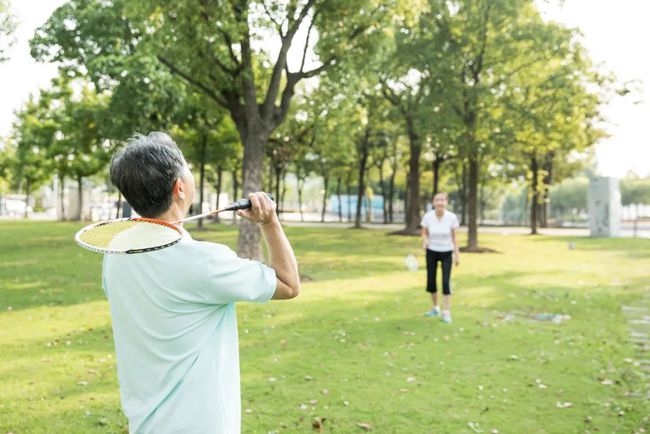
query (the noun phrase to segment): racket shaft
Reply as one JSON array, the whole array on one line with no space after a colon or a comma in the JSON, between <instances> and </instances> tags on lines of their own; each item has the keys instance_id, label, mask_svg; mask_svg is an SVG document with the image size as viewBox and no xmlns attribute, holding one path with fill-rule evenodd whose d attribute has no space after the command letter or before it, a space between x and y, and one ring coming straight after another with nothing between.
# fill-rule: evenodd
<instances>
[{"instance_id":1,"label":"racket shaft","mask_svg":"<svg viewBox=\"0 0 650 434\"><path fill-rule=\"evenodd\" d=\"M216 214L223 211L233 211L249 209L252 207L250 199L241 199L229 204L226 208L219 209L206 213L197 215L184 219L178 222L186 222L206 217L212 215ZM272 200L274 200L273 195L269 193L266 193L268 197Z\"/></svg>"}]
</instances>

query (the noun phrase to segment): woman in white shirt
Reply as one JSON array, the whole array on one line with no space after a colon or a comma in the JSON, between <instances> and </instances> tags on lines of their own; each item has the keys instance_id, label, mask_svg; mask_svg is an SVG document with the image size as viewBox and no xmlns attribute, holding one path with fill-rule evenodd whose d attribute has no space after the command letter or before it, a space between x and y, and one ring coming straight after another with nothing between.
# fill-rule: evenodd
<instances>
[{"instance_id":1,"label":"woman in white shirt","mask_svg":"<svg viewBox=\"0 0 650 434\"><path fill-rule=\"evenodd\" d=\"M426 252L427 272L427 284L426 291L431 293L433 306L431 310L425 313L426 316L434 317L441 314L438 303L437 282L436 276L438 262L441 262L442 272L443 304L442 322L451 323L450 305L451 301L451 290L450 279L453 259L454 264L458 266L460 261L458 245L456 239L456 230L459 226L458 220L455 214L447 211L448 197L446 193L440 192L434 195L433 202L434 209L425 213L421 221L422 233L422 242Z\"/></svg>"}]
</instances>

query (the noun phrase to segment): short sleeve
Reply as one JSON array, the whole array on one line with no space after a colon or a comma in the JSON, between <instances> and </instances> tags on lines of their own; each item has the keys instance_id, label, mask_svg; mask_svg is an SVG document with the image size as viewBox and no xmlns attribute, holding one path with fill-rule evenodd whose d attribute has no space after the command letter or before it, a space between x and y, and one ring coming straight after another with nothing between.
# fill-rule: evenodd
<instances>
[{"instance_id":1,"label":"short sleeve","mask_svg":"<svg viewBox=\"0 0 650 434\"><path fill-rule=\"evenodd\" d=\"M452 218L451 227L453 229L457 229L459 226L459 224L457 216L454 214L452 214Z\"/></svg>"},{"instance_id":2,"label":"short sleeve","mask_svg":"<svg viewBox=\"0 0 650 434\"><path fill-rule=\"evenodd\" d=\"M192 288L187 289L202 302L213 304L225 304L243 301L262 303L269 301L275 293L277 282L275 271L261 262L240 258L230 249L226 246L208 243L200 243L205 253L202 260L198 261L200 268L192 267L194 272Z\"/></svg>"},{"instance_id":3,"label":"short sleeve","mask_svg":"<svg viewBox=\"0 0 650 434\"><path fill-rule=\"evenodd\" d=\"M427 213L425 213L422 218L420 224L420 225L422 228L426 228L428 226L427 217Z\"/></svg>"}]
</instances>

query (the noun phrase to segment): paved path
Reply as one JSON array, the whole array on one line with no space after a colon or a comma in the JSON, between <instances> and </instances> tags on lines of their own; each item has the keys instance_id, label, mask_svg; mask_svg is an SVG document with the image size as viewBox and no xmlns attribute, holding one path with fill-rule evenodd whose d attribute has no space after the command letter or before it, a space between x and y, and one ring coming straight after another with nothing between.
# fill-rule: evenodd
<instances>
[{"instance_id":1,"label":"paved path","mask_svg":"<svg viewBox=\"0 0 650 434\"><path fill-rule=\"evenodd\" d=\"M642 392L646 399L650 400L650 293L644 297L635 306L622 306L623 312L627 320L630 331L629 340L635 347L635 355L631 362L635 370L639 375L641 380L645 386L645 390Z\"/></svg>"},{"instance_id":2,"label":"paved path","mask_svg":"<svg viewBox=\"0 0 650 434\"><path fill-rule=\"evenodd\" d=\"M484 233L508 235L524 235L530 233L530 228L519 226L482 226L478 229L480 233ZM557 236L589 236L589 229L585 228L541 228L537 230L541 235ZM315 221L307 221L303 222L290 220L283 220L282 223L287 226L347 228L353 226L349 223L329 222L323 223ZM397 231L404 228L404 224L390 224L364 223L362 227L366 229L379 230ZM637 237L650 238L650 227L642 227L637 232ZM625 225L621 231L621 236L625 237L629 237L633 236L633 230ZM467 227L460 227L458 232L467 232Z\"/></svg>"}]
</instances>

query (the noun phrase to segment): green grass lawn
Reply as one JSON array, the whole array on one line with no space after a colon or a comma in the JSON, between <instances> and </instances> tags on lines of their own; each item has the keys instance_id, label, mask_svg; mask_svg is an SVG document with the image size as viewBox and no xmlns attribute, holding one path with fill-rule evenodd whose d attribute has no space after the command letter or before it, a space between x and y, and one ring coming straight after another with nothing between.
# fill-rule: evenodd
<instances>
[{"instance_id":1,"label":"green grass lawn","mask_svg":"<svg viewBox=\"0 0 650 434\"><path fill-rule=\"evenodd\" d=\"M463 254L461 267L454 271L454 322L451 326L421 315L429 307L424 288L425 274L419 239L387 236L381 231L319 228L288 228L288 234L296 250L302 273L310 278L297 300L238 306L242 371L243 433L309 433L315 418L323 418L322 432L343 433L365 432L358 424L370 424L375 433L632 433L650 430L648 392L633 364L635 353L620 305L633 305L650 291L650 241L637 239L599 239L482 235L481 243L500 252L491 254ZM127 433L126 422L120 410L109 310L100 287L101 256L76 247L71 238L80 225L72 223L0 222L0 433ZM193 235L197 238L235 245L236 231L229 225L219 225ZM529 313L569 314L571 319L560 324L530 320ZM419 255L421 267L418 272L408 272L403 261L408 252Z\"/></svg>"}]
</instances>

